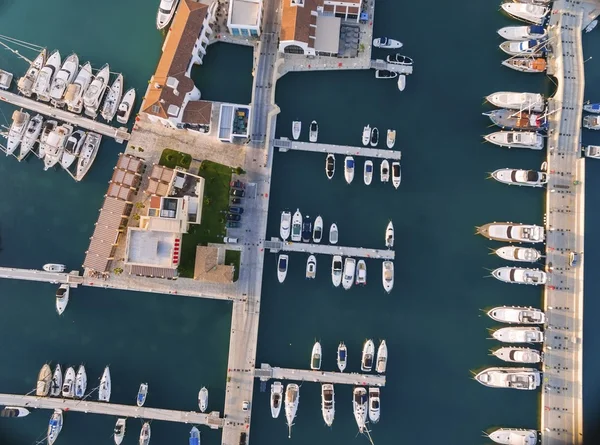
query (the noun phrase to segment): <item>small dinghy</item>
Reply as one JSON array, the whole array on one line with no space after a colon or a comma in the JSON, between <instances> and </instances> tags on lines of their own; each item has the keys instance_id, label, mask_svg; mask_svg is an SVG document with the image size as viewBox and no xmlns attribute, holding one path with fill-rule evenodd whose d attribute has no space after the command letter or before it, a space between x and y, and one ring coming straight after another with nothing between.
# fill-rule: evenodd
<instances>
[{"instance_id":1,"label":"small dinghy","mask_svg":"<svg viewBox=\"0 0 600 445\"><path fill-rule=\"evenodd\" d=\"M126 429L126 419L124 418L119 418L116 423L114 430L114 434L113 434L115 445L120 445L123 441Z\"/></svg>"},{"instance_id":2,"label":"small dinghy","mask_svg":"<svg viewBox=\"0 0 600 445\"><path fill-rule=\"evenodd\" d=\"M367 270L365 261L361 259L357 262L356 279L355 284L358 285L366 285L367 279Z\"/></svg>"},{"instance_id":3,"label":"small dinghy","mask_svg":"<svg viewBox=\"0 0 600 445\"><path fill-rule=\"evenodd\" d=\"M64 381L62 387L62 398L74 398L74 394L76 374L73 367L69 367L65 373Z\"/></svg>"},{"instance_id":4,"label":"small dinghy","mask_svg":"<svg viewBox=\"0 0 600 445\"><path fill-rule=\"evenodd\" d=\"M317 216L314 223L313 232L313 241L316 243L320 243L322 239L323 233L323 220L321 216Z\"/></svg>"},{"instance_id":5,"label":"small dinghy","mask_svg":"<svg viewBox=\"0 0 600 445\"><path fill-rule=\"evenodd\" d=\"M136 400L137 406L142 407L145 403L147 397L148 391L148 384L146 383L141 383L138 392Z\"/></svg>"},{"instance_id":6,"label":"small dinghy","mask_svg":"<svg viewBox=\"0 0 600 445\"><path fill-rule=\"evenodd\" d=\"M328 179L332 179L334 175L335 171L335 156L332 154L328 154L326 158L326 164L325 168L326 174Z\"/></svg>"},{"instance_id":7,"label":"small dinghy","mask_svg":"<svg viewBox=\"0 0 600 445\"><path fill-rule=\"evenodd\" d=\"M332 269L331 273L332 277L332 282L335 287L339 287L342 281L343 269L342 257L339 255L334 255L332 261Z\"/></svg>"},{"instance_id":8,"label":"small dinghy","mask_svg":"<svg viewBox=\"0 0 600 445\"><path fill-rule=\"evenodd\" d=\"M331 227L330 225L329 238L329 243L332 244L337 244L338 240L338 229L336 224L334 223L332 223Z\"/></svg>"},{"instance_id":9,"label":"small dinghy","mask_svg":"<svg viewBox=\"0 0 600 445\"><path fill-rule=\"evenodd\" d=\"M201 412L205 412L208 406L208 390L206 387L202 387L198 394L198 400L199 408Z\"/></svg>"},{"instance_id":10,"label":"small dinghy","mask_svg":"<svg viewBox=\"0 0 600 445\"><path fill-rule=\"evenodd\" d=\"M355 163L354 158L351 156L347 156L345 157L344 168L344 174L346 182L349 184L353 181L354 177Z\"/></svg>"},{"instance_id":11,"label":"small dinghy","mask_svg":"<svg viewBox=\"0 0 600 445\"><path fill-rule=\"evenodd\" d=\"M50 396L57 397L61 395L63 380L62 370L60 364L57 364L51 381L50 388Z\"/></svg>"},{"instance_id":12,"label":"small dinghy","mask_svg":"<svg viewBox=\"0 0 600 445\"><path fill-rule=\"evenodd\" d=\"M377 128L378 127L373 127L371 131L370 145L373 147L375 147L378 145L379 141L379 132Z\"/></svg>"},{"instance_id":13,"label":"small dinghy","mask_svg":"<svg viewBox=\"0 0 600 445\"><path fill-rule=\"evenodd\" d=\"M378 348L377 354L376 367L376 371L379 373L385 373L387 365L387 361L388 353L387 346L385 340L382 340Z\"/></svg>"},{"instance_id":14,"label":"small dinghy","mask_svg":"<svg viewBox=\"0 0 600 445\"><path fill-rule=\"evenodd\" d=\"M366 160L364 166L364 172L363 176L365 185L370 185L372 181L373 175L373 162L370 160Z\"/></svg>"},{"instance_id":15,"label":"small dinghy","mask_svg":"<svg viewBox=\"0 0 600 445\"><path fill-rule=\"evenodd\" d=\"M311 370L320 370L321 366L322 356L322 349L320 344L317 340L317 342L315 342L312 349L311 358L311 362L310 364Z\"/></svg>"},{"instance_id":16,"label":"small dinghy","mask_svg":"<svg viewBox=\"0 0 600 445\"><path fill-rule=\"evenodd\" d=\"M386 144L389 149L391 149L393 148L395 144L396 134L396 130L388 129L387 132Z\"/></svg>"},{"instance_id":17,"label":"small dinghy","mask_svg":"<svg viewBox=\"0 0 600 445\"><path fill-rule=\"evenodd\" d=\"M399 91L404 91L406 86L406 75L402 74L399 74L397 84Z\"/></svg>"},{"instance_id":18,"label":"small dinghy","mask_svg":"<svg viewBox=\"0 0 600 445\"><path fill-rule=\"evenodd\" d=\"M283 394L283 386L281 382L277 381L271 385L271 392L270 401L271 413L273 418L278 418L281 410Z\"/></svg>"},{"instance_id":19,"label":"small dinghy","mask_svg":"<svg viewBox=\"0 0 600 445\"><path fill-rule=\"evenodd\" d=\"M593 30L597 27L598 23L598 20L594 20L583 30L587 33L591 32Z\"/></svg>"},{"instance_id":20,"label":"small dinghy","mask_svg":"<svg viewBox=\"0 0 600 445\"><path fill-rule=\"evenodd\" d=\"M100 381L100 385L98 391L98 400L100 401L109 402L111 394L111 378L110 373L109 366L106 366L103 373Z\"/></svg>"},{"instance_id":21,"label":"small dinghy","mask_svg":"<svg viewBox=\"0 0 600 445\"><path fill-rule=\"evenodd\" d=\"M117 121L122 124L127 124L131 114L135 101L136 93L134 88L130 88L125 94L119 105L117 112Z\"/></svg>"},{"instance_id":22,"label":"small dinghy","mask_svg":"<svg viewBox=\"0 0 600 445\"><path fill-rule=\"evenodd\" d=\"M387 226L385 232L385 244L387 248L393 248L394 244L394 229L392 221L390 221Z\"/></svg>"},{"instance_id":23,"label":"small dinghy","mask_svg":"<svg viewBox=\"0 0 600 445\"><path fill-rule=\"evenodd\" d=\"M300 136L302 123L301 121L293 121L292 124L292 136L294 140L298 140Z\"/></svg>"},{"instance_id":24,"label":"small dinghy","mask_svg":"<svg viewBox=\"0 0 600 445\"><path fill-rule=\"evenodd\" d=\"M60 273L65 271L66 270L66 266L61 264L50 263L43 265L43 270L49 272L53 272Z\"/></svg>"},{"instance_id":25,"label":"small dinghy","mask_svg":"<svg viewBox=\"0 0 600 445\"><path fill-rule=\"evenodd\" d=\"M308 279L312 279L316 278L316 266L317 268L316 258L313 254L308 257L306 268L306 278Z\"/></svg>"},{"instance_id":26,"label":"small dinghy","mask_svg":"<svg viewBox=\"0 0 600 445\"><path fill-rule=\"evenodd\" d=\"M381 161L380 170L380 179L382 183L386 183L389 182L390 172L389 160L385 159Z\"/></svg>"},{"instance_id":27,"label":"small dinghy","mask_svg":"<svg viewBox=\"0 0 600 445\"><path fill-rule=\"evenodd\" d=\"M282 254L280 254L278 258L277 271L278 282L282 283L284 282L287 274L288 264L288 259L289 259L288 255Z\"/></svg>"},{"instance_id":28,"label":"small dinghy","mask_svg":"<svg viewBox=\"0 0 600 445\"><path fill-rule=\"evenodd\" d=\"M338 345L337 356L337 363L338 369L342 372L344 371L347 365L347 349L346 345L342 342Z\"/></svg>"},{"instance_id":29,"label":"small dinghy","mask_svg":"<svg viewBox=\"0 0 600 445\"><path fill-rule=\"evenodd\" d=\"M393 185L397 190L401 182L401 169L400 162L394 161L392 164L392 181Z\"/></svg>"},{"instance_id":30,"label":"small dinghy","mask_svg":"<svg viewBox=\"0 0 600 445\"><path fill-rule=\"evenodd\" d=\"M386 292L390 293L393 288L394 282L394 267L393 262L389 261L384 261L382 265L382 278L383 286Z\"/></svg>"},{"instance_id":31,"label":"small dinghy","mask_svg":"<svg viewBox=\"0 0 600 445\"><path fill-rule=\"evenodd\" d=\"M151 433L151 429L150 424L149 422L145 422L140 432L139 443L139 445L148 445L150 441Z\"/></svg>"}]
</instances>

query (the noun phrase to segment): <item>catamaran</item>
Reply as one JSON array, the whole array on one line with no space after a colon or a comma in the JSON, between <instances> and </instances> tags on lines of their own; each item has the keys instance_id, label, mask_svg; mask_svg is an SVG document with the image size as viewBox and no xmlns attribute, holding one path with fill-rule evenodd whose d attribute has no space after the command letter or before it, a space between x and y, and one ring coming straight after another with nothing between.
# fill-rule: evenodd
<instances>
[{"instance_id":1,"label":"catamaran","mask_svg":"<svg viewBox=\"0 0 600 445\"><path fill-rule=\"evenodd\" d=\"M347 156L345 157L344 166L344 174L346 182L349 184L353 181L354 177L355 164L354 159L352 156Z\"/></svg>"},{"instance_id":2,"label":"catamaran","mask_svg":"<svg viewBox=\"0 0 600 445\"><path fill-rule=\"evenodd\" d=\"M507 343L541 343L544 339L544 334L538 327L528 326L520 326L518 327L505 327L493 331L492 336L496 340Z\"/></svg>"},{"instance_id":3,"label":"catamaran","mask_svg":"<svg viewBox=\"0 0 600 445\"><path fill-rule=\"evenodd\" d=\"M314 279L316 278L316 274L317 262L316 258L314 255L310 255L307 260L306 269L306 271L305 275L307 279Z\"/></svg>"},{"instance_id":4,"label":"catamaran","mask_svg":"<svg viewBox=\"0 0 600 445\"><path fill-rule=\"evenodd\" d=\"M299 385L291 383L287 385L286 389L285 398L285 408L286 420L288 427L288 437L291 438L291 431L295 417L297 412L299 401Z\"/></svg>"},{"instance_id":5,"label":"catamaran","mask_svg":"<svg viewBox=\"0 0 600 445\"><path fill-rule=\"evenodd\" d=\"M280 228L280 235L283 241L286 241L289 237L290 234L291 212L287 211L283 211L281 215Z\"/></svg>"},{"instance_id":6,"label":"catamaran","mask_svg":"<svg viewBox=\"0 0 600 445\"><path fill-rule=\"evenodd\" d=\"M70 285L63 282L57 290L56 295L56 308L58 315L62 315L65 310L67 306L69 301Z\"/></svg>"},{"instance_id":7,"label":"catamaran","mask_svg":"<svg viewBox=\"0 0 600 445\"><path fill-rule=\"evenodd\" d=\"M108 64L105 64L99 71L85 92L83 98L83 102L85 109L85 114L93 118L97 117L98 108L100 107L100 103L107 87L110 74L110 68Z\"/></svg>"},{"instance_id":8,"label":"catamaran","mask_svg":"<svg viewBox=\"0 0 600 445\"><path fill-rule=\"evenodd\" d=\"M380 170L380 179L382 183L386 183L389 182L390 172L389 160L385 159L381 161Z\"/></svg>"},{"instance_id":9,"label":"catamaran","mask_svg":"<svg viewBox=\"0 0 600 445\"><path fill-rule=\"evenodd\" d=\"M363 177L365 185L370 185L372 181L373 175L373 163L371 160L367 160L364 164L364 168Z\"/></svg>"},{"instance_id":10,"label":"catamaran","mask_svg":"<svg viewBox=\"0 0 600 445\"><path fill-rule=\"evenodd\" d=\"M337 244L338 240L338 229L336 224L334 223L332 223L330 227L329 236L329 243L332 244Z\"/></svg>"},{"instance_id":11,"label":"catamaran","mask_svg":"<svg viewBox=\"0 0 600 445\"><path fill-rule=\"evenodd\" d=\"M366 423L368 407L368 403L367 392L364 387L355 387L353 391L353 413L360 433L363 433L366 429Z\"/></svg>"},{"instance_id":12,"label":"catamaran","mask_svg":"<svg viewBox=\"0 0 600 445\"><path fill-rule=\"evenodd\" d=\"M349 290L351 288L354 281L356 260L349 257L345 259L342 280L342 285L345 290Z\"/></svg>"},{"instance_id":13,"label":"catamaran","mask_svg":"<svg viewBox=\"0 0 600 445\"><path fill-rule=\"evenodd\" d=\"M311 354L311 360L310 364L311 370L320 370L321 366L322 356L322 351L320 343L318 341L314 343Z\"/></svg>"},{"instance_id":14,"label":"catamaran","mask_svg":"<svg viewBox=\"0 0 600 445\"><path fill-rule=\"evenodd\" d=\"M33 92L33 88L36 82L38 76L41 70L46 63L47 53L47 49L42 49L42 50L31 63L25 75L18 80L17 85L18 90L22 94L27 97L31 97Z\"/></svg>"},{"instance_id":15,"label":"catamaran","mask_svg":"<svg viewBox=\"0 0 600 445\"><path fill-rule=\"evenodd\" d=\"M396 136L396 130L388 129L387 132L386 144L389 149L392 149L395 144Z\"/></svg>"},{"instance_id":16,"label":"catamaran","mask_svg":"<svg viewBox=\"0 0 600 445\"><path fill-rule=\"evenodd\" d=\"M293 216L292 220L291 237L291 242L297 242L301 241L302 229L302 215L298 208Z\"/></svg>"},{"instance_id":17,"label":"catamaran","mask_svg":"<svg viewBox=\"0 0 600 445\"><path fill-rule=\"evenodd\" d=\"M494 442L505 445L510 445L514 444L523 445L537 445L538 432L536 430L532 430L508 428L500 428L487 435Z\"/></svg>"},{"instance_id":18,"label":"catamaran","mask_svg":"<svg viewBox=\"0 0 600 445\"><path fill-rule=\"evenodd\" d=\"M362 143L364 146L368 146L370 141L371 131L371 129L370 125L366 125L363 130L362 137Z\"/></svg>"},{"instance_id":19,"label":"catamaran","mask_svg":"<svg viewBox=\"0 0 600 445\"><path fill-rule=\"evenodd\" d=\"M63 380L62 370L60 364L57 364L51 380L50 387L49 396L57 397L61 395Z\"/></svg>"},{"instance_id":20,"label":"catamaran","mask_svg":"<svg viewBox=\"0 0 600 445\"><path fill-rule=\"evenodd\" d=\"M75 79L74 82L67 86L64 98L64 101L69 111L76 113L81 113L83 106L83 96L90 84L93 76L90 62L86 62L80 70Z\"/></svg>"},{"instance_id":21,"label":"catamaran","mask_svg":"<svg viewBox=\"0 0 600 445\"><path fill-rule=\"evenodd\" d=\"M53 445L56 440L62 429L63 423L63 413L61 409L55 409L50 419L47 432L47 441L48 445Z\"/></svg>"},{"instance_id":22,"label":"catamaran","mask_svg":"<svg viewBox=\"0 0 600 445\"><path fill-rule=\"evenodd\" d=\"M492 367L482 371L475 376L476 380L485 386L501 388L507 388L521 390L534 390L540 385L541 377L541 373L537 369L531 368L512 368Z\"/></svg>"},{"instance_id":23,"label":"catamaran","mask_svg":"<svg viewBox=\"0 0 600 445\"><path fill-rule=\"evenodd\" d=\"M543 112L545 107L545 102L544 98L541 94L533 93L506 92L502 91L493 93L487 96L486 100L496 107L518 110L527 110L535 112Z\"/></svg>"},{"instance_id":24,"label":"catamaran","mask_svg":"<svg viewBox=\"0 0 600 445\"><path fill-rule=\"evenodd\" d=\"M394 284L394 265L392 261L384 261L382 264L382 280L383 286L386 292L390 293L393 288Z\"/></svg>"},{"instance_id":25,"label":"catamaran","mask_svg":"<svg viewBox=\"0 0 600 445\"><path fill-rule=\"evenodd\" d=\"M367 273L366 262L362 259L358 261L356 269L356 279L355 284L358 285L366 285L367 279Z\"/></svg>"},{"instance_id":26,"label":"catamaran","mask_svg":"<svg viewBox=\"0 0 600 445\"><path fill-rule=\"evenodd\" d=\"M36 396L40 396L44 397L48 395L51 387L52 373L50 366L48 364L44 364L40 370L38 374L36 389Z\"/></svg>"},{"instance_id":27,"label":"catamaran","mask_svg":"<svg viewBox=\"0 0 600 445\"><path fill-rule=\"evenodd\" d=\"M98 400L108 402L110 401L111 391L111 379L109 367L110 366L106 366L104 370L100 381L100 385L98 391Z\"/></svg>"},{"instance_id":28,"label":"catamaran","mask_svg":"<svg viewBox=\"0 0 600 445\"><path fill-rule=\"evenodd\" d=\"M379 373L385 373L387 365L388 352L387 347L385 340L382 340L378 348L376 362L376 371Z\"/></svg>"},{"instance_id":29,"label":"catamaran","mask_svg":"<svg viewBox=\"0 0 600 445\"><path fill-rule=\"evenodd\" d=\"M281 284L282 283L284 282L287 274L288 264L288 259L289 259L288 255L284 254L280 254L278 258L277 269L277 274L278 280Z\"/></svg>"},{"instance_id":30,"label":"catamaran","mask_svg":"<svg viewBox=\"0 0 600 445\"><path fill-rule=\"evenodd\" d=\"M511 242L521 242L536 243L543 242L545 238L545 231L544 227L533 225L506 222L502 223L493 222L476 228L477 233L491 240Z\"/></svg>"},{"instance_id":31,"label":"catamaran","mask_svg":"<svg viewBox=\"0 0 600 445\"><path fill-rule=\"evenodd\" d=\"M535 187L543 187L548 181L547 173L531 170L527 170L508 168L503 169L498 169L491 174L491 177L497 181L505 184L512 185Z\"/></svg>"},{"instance_id":32,"label":"catamaran","mask_svg":"<svg viewBox=\"0 0 600 445\"><path fill-rule=\"evenodd\" d=\"M165 28L171 21L175 13L179 0L161 0L158 11L157 15L156 24L158 30Z\"/></svg>"},{"instance_id":33,"label":"catamaran","mask_svg":"<svg viewBox=\"0 0 600 445\"><path fill-rule=\"evenodd\" d=\"M549 12L550 8L539 5L520 3L508 2L501 5L501 8L508 14L517 19L534 24L538 25L542 24Z\"/></svg>"},{"instance_id":34,"label":"catamaran","mask_svg":"<svg viewBox=\"0 0 600 445\"><path fill-rule=\"evenodd\" d=\"M83 364L79 366L79 368L75 380L75 386L74 397L80 399L84 397L87 386L87 376L85 368Z\"/></svg>"},{"instance_id":35,"label":"catamaran","mask_svg":"<svg viewBox=\"0 0 600 445\"><path fill-rule=\"evenodd\" d=\"M346 345L342 342L338 345L337 354L337 365L340 372L344 372L345 369L347 365L347 349Z\"/></svg>"},{"instance_id":36,"label":"catamaran","mask_svg":"<svg viewBox=\"0 0 600 445\"><path fill-rule=\"evenodd\" d=\"M392 221L389 221L388 225L386 226L385 235L385 246L388 248L393 248L394 244L394 229Z\"/></svg>"},{"instance_id":37,"label":"catamaran","mask_svg":"<svg viewBox=\"0 0 600 445\"><path fill-rule=\"evenodd\" d=\"M122 97L123 91L123 78L122 74L119 74L113 82L105 98L101 113L102 117L108 122L112 121L116 113Z\"/></svg>"},{"instance_id":38,"label":"catamaran","mask_svg":"<svg viewBox=\"0 0 600 445\"><path fill-rule=\"evenodd\" d=\"M120 445L122 442L124 438L126 427L126 419L124 418L119 418L116 423L114 430L113 436L115 444L116 445Z\"/></svg>"},{"instance_id":39,"label":"catamaran","mask_svg":"<svg viewBox=\"0 0 600 445\"><path fill-rule=\"evenodd\" d=\"M501 281L511 283L533 285L544 285L547 281L547 273L539 269L532 269L506 266L504 267L498 268L491 272L492 276Z\"/></svg>"},{"instance_id":40,"label":"catamaran","mask_svg":"<svg viewBox=\"0 0 600 445\"><path fill-rule=\"evenodd\" d=\"M504 361L514 363L541 363L542 359L541 353L537 350L529 348L521 347L508 346L506 347L501 347L493 351L492 350L492 355Z\"/></svg>"},{"instance_id":41,"label":"catamaran","mask_svg":"<svg viewBox=\"0 0 600 445\"><path fill-rule=\"evenodd\" d=\"M283 386L281 382L277 381L271 385L271 392L270 401L271 413L273 418L277 418L280 414L283 395Z\"/></svg>"},{"instance_id":42,"label":"catamaran","mask_svg":"<svg viewBox=\"0 0 600 445\"><path fill-rule=\"evenodd\" d=\"M321 391L321 396L322 412L323 418L327 426L331 426L334 420L335 414L335 397L334 388L333 384L322 384Z\"/></svg>"},{"instance_id":43,"label":"catamaran","mask_svg":"<svg viewBox=\"0 0 600 445\"><path fill-rule=\"evenodd\" d=\"M78 72L79 66L79 60L77 55L74 53L66 58L60 70L56 74L52 82L50 89L50 97L52 105L57 106L62 106L64 103L63 98L68 86L75 78Z\"/></svg>"},{"instance_id":44,"label":"catamaran","mask_svg":"<svg viewBox=\"0 0 600 445\"><path fill-rule=\"evenodd\" d=\"M38 100L46 102L50 100L49 94L52 81L55 75L61 67L61 57L59 51L54 51L47 60L44 66L40 71L33 87L33 92L37 95Z\"/></svg>"},{"instance_id":45,"label":"catamaran","mask_svg":"<svg viewBox=\"0 0 600 445\"><path fill-rule=\"evenodd\" d=\"M128 121L134 106L136 96L136 92L134 88L130 88L124 95L118 107L116 117L117 121L122 124L127 124Z\"/></svg>"},{"instance_id":46,"label":"catamaran","mask_svg":"<svg viewBox=\"0 0 600 445\"><path fill-rule=\"evenodd\" d=\"M148 392L148 384L146 383L141 383L138 392L136 399L136 402L137 406L142 407L144 404L146 400Z\"/></svg>"},{"instance_id":47,"label":"catamaran","mask_svg":"<svg viewBox=\"0 0 600 445\"><path fill-rule=\"evenodd\" d=\"M323 220L321 216L319 214L315 220L313 230L313 241L316 243L320 243L322 239L323 233Z\"/></svg>"},{"instance_id":48,"label":"catamaran","mask_svg":"<svg viewBox=\"0 0 600 445\"><path fill-rule=\"evenodd\" d=\"M298 140L300 136L302 123L301 121L293 121L292 124L292 136L294 140Z\"/></svg>"},{"instance_id":49,"label":"catamaran","mask_svg":"<svg viewBox=\"0 0 600 445\"><path fill-rule=\"evenodd\" d=\"M512 323L521 324L544 324L546 320L544 312L539 309L531 308L525 308L513 306L510 307L504 306L502 307L496 307L488 311L487 315L494 320L500 322L512 324Z\"/></svg>"},{"instance_id":50,"label":"catamaran","mask_svg":"<svg viewBox=\"0 0 600 445\"><path fill-rule=\"evenodd\" d=\"M331 153L327 155L325 169L326 175L328 179L332 179L335 173L335 156Z\"/></svg>"},{"instance_id":51,"label":"catamaran","mask_svg":"<svg viewBox=\"0 0 600 445\"><path fill-rule=\"evenodd\" d=\"M335 287L337 287L341 284L343 272L342 257L339 255L334 255L332 261L332 269L331 273L332 277L332 282Z\"/></svg>"},{"instance_id":52,"label":"catamaran","mask_svg":"<svg viewBox=\"0 0 600 445\"><path fill-rule=\"evenodd\" d=\"M501 258L509 261L524 262L535 262L539 260L543 255L537 250L533 248L529 248L512 246L505 246L498 249L494 250L494 253Z\"/></svg>"},{"instance_id":53,"label":"catamaran","mask_svg":"<svg viewBox=\"0 0 600 445\"><path fill-rule=\"evenodd\" d=\"M375 351L373 340L369 339L365 341L363 346L361 362L361 370L365 372L369 372L372 370L373 366Z\"/></svg>"},{"instance_id":54,"label":"catamaran","mask_svg":"<svg viewBox=\"0 0 600 445\"><path fill-rule=\"evenodd\" d=\"M201 412L205 412L208 406L208 390L206 387L202 387L199 392L198 395L198 402L199 408Z\"/></svg>"},{"instance_id":55,"label":"catamaran","mask_svg":"<svg viewBox=\"0 0 600 445\"><path fill-rule=\"evenodd\" d=\"M98 152L102 137L99 133L88 132L85 139L82 150L80 152L76 170L75 181L81 181L87 173L93 163Z\"/></svg>"},{"instance_id":56,"label":"catamaran","mask_svg":"<svg viewBox=\"0 0 600 445\"><path fill-rule=\"evenodd\" d=\"M75 394L74 389L75 391L75 383L76 375L75 371L73 367L68 367L65 373L64 381L62 387L62 398L74 398Z\"/></svg>"},{"instance_id":57,"label":"catamaran","mask_svg":"<svg viewBox=\"0 0 600 445\"><path fill-rule=\"evenodd\" d=\"M370 387L368 393L369 408L368 411L369 420L373 423L377 423L380 418L380 389L376 387Z\"/></svg>"}]
</instances>

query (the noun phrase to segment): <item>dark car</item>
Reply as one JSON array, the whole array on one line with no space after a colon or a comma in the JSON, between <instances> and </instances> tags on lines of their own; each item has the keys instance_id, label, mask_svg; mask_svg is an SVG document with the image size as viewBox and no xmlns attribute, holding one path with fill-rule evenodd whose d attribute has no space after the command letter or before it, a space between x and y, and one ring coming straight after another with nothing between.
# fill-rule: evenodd
<instances>
[{"instance_id":1,"label":"dark car","mask_svg":"<svg viewBox=\"0 0 600 445\"><path fill-rule=\"evenodd\" d=\"M231 191L231 195L237 197L243 197L245 196L245 192L244 190L236 189L232 189Z\"/></svg>"},{"instance_id":2,"label":"dark car","mask_svg":"<svg viewBox=\"0 0 600 445\"><path fill-rule=\"evenodd\" d=\"M247 433L243 432L240 435L239 445L246 445L247 439Z\"/></svg>"},{"instance_id":3,"label":"dark car","mask_svg":"<svg viewBox=\"0 0 600 445\"><path fill-rule=\"evenodd\" d=\"M236 188L241 189L245 188L245 183L239 180L235 180L230 182L230 187L232 188Z\"/></svg>"},{"instance_id":4,"label":"dark car","mask_svg":"<svg viewBox=\"0 0 600 445\"><path fill-rule=\"evenodd\" d=\"M231 221L227 221L226 226L227 228L231 229L235 228L239 228L240 227L240 223L239 222Z\"/></svg>"},{"instance_id":5,"label":"dark car","mask_svg":"<svg viewBox=\"0 0 600 445\"><path fill-rule=\"evenodd\" d=\"M227 220L230 221L239 221L241 220L241 216L237 214L233 214L229 213L231 214L227 214Z\"/></svg>"},{"instance_id":6,"label":"dark car","mask_svg":"<svg viewBox=\"0 0 600 445\"><path fill-rule=\"evenodd\" d=\"M236 214L240 215L244 213L244 209L241 207L231 207L230 206L229 211L231 214Z\"/></svg>"},{"instance_id":7,"label":"dark car","mask_svg":"<svg viewBox=\"0 0 600 445\"><path fill-rule=\"evenodd\" d=\"M231 204L241 204L242 200L241 198L233 197L231 199Z\"/></svg>"}]
</instances>

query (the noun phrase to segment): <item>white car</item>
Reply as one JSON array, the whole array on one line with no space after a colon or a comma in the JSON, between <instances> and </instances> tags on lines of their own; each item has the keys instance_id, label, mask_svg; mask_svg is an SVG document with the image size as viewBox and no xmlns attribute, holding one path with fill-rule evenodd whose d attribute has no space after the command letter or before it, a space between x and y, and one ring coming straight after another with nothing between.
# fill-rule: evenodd
<instances>
[{"instance_id":1,"label":"white car","mask_svg":"<svg viewBox=\"0 0 600 445\"><path fill-rule=\"evenodd\" d=\"M249 401L243 401L242 406L242 410L244 411L248 411L249 409L250 404Z\"/></svg>"},{"instance_id":2,"label":"white car","mask_svg":"<svg viewBox=\"0 0 600 445\"><path fill-rule=\"evenodd\" d=\"M238 242L238 238L230 237L224 237L223 240L224 243L227 244L237 244Z\"/></svg>"}]
</instances>

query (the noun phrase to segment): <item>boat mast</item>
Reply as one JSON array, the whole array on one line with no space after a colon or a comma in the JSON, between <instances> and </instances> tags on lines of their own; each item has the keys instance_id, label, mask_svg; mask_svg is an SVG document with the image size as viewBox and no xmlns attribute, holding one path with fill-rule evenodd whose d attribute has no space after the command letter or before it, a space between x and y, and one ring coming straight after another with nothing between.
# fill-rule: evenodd
<instances>
[{"instance_id":1,"label":"boat mast","mask_svg":"<svg viewBox=\"0 0 600 445\"><path fill-rule=\"evenodd\" d=\"M35 44L0 34L0 44L10 51L30 64L33 62L19 52L19 51L12 48L2 41L4 40L12 44L21 46L27 49L38 52L38 53L42 51L43 47Z\"/></svg>"}]
</instances>

